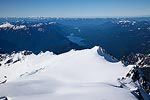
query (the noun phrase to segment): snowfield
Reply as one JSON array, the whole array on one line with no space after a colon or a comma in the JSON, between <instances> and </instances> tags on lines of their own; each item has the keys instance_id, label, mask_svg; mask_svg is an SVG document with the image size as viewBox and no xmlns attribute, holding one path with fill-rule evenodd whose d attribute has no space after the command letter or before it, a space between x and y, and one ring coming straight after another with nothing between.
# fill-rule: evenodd
<instances>
[{"instance_id":1,"label":"snowfield","mask_svg":"<svg viewBox=\"0 0 150 100\"><path fill-rule=\"evenodd\" d=\"M108 54L106 56L99 47L95 47L91 49L80 50L78 51L72 50L64 54L56 55L50 52L41 53L37 55L32 54L27 56L23 56L19 53L14 55L13 60L18 58L22 59L15 63L8 65L3 64L5 61L1 62L2 64L0 68L0 74L1 80L5 76L7 76L7 82L3 84L0 84L0 96L6 96L10 98L10 100L137 100L131 93L127 88L119 88L120 84L117 82L117 78L119 78L126 75L126 74L130 69L132 67L123 67L123 63L114 61ZM107 59L110 57L109 61Z\"/></svg>"}]
</instances>

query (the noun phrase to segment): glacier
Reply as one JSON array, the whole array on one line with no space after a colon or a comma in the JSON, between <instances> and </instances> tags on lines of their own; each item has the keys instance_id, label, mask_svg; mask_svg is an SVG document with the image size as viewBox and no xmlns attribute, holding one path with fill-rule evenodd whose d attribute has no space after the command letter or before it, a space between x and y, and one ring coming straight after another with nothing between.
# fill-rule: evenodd
<instances>
[{"instance_id":1,"label":"glacier","mask_svg":"<svg viewBox=\"0 0 150 100\"><path fill-rule=\"evenodd\" d=\"M72 50L66 53L56 55L51 52L47 51L48 52L42 52L37 55L33 54L27 55L26 56L21 53L16 53L11 56L7 56L5 60L1 61L0 72L0 78L2 81L4 76L7 76L7 82L3 84L0 84L0 96L7 96L9 100L137 100L137 98L133 95L129 89L125 88L121 88L119 83L118 83L117 79L123 76L125 76L132 67L130 66L126 67L120 62L113 58L109 55L104 53L101 48L96 46L91 49L79 50ZM14 63L5 64L10 58L14 61L19 60Z\"/></svg>"}]
</instances>

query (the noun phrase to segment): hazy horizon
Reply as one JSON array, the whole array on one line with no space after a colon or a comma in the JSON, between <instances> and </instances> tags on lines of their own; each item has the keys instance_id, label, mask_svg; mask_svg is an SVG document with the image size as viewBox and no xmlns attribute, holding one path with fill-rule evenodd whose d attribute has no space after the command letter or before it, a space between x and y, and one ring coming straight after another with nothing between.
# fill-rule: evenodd
<instances>
[{"instance_id":1,"label":"hazy horizon","mask_svg":"<svg viewBox=\"0 0 150 100\"><path fill-rule=\"evenodd\" d=\"M72 18L93 18L120 17L141 17L150 16L150 1L148 0L27 0L29 1L21 0L1 0L0 3L0 10L1 14L0 17L44 17L53 17Z\"/></svg>"},{"instance_id":2,"label":"hazy horizon","mask_svg":"<svg viewBox=\"0 0 150 100\"><path fill-rule=\"evenodd\" d=\"M99 16L101 17L95 16L97 17L91 16L93 17L87 16L79 17L75 16L77 17L68 17L70 16L66 17L60 17L62 16L58 17L60 16L55 17L47 16L16 16L18 17L14 16L12 16L8 17L10 16L6 17L0 17L1 18L92 18L90 19L95 18L137 18L146 17L144 18L149 17L150 17L150 15L141 15L137 16Z\"/></svg>"}]
</instances>

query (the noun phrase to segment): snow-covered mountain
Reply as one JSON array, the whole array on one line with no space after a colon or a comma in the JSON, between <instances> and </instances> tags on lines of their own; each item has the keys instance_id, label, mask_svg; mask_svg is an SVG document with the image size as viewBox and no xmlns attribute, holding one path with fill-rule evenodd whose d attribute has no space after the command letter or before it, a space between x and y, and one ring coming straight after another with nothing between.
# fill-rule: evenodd
<instances>
[{"instance_id":1,"label":"snow-covered mountain","mask_svg":"<svg viewBox=\"0 0 150 100\"><path fill-rule=\"evenodd\" d=\"M11 23L7 22L5 23L4 23L0 25L0 29L2 29L11 28L15 30L22 29L26 29L26 26L24 25L16 26L18 25L12 25Z\"/></svg>"},{"instance_id":2,"label":"snow-covered mountain","mask_svg":"<svg viewBox=\"0 0 150 100\"><path fill-rule=\"evenodd\" d=\"M121 88L117 80L119 78L126 75L126 74L131 68L131 66L123 67L122 63L117 61L109 55L104 53L103 49L95 47L91 49L80 50L78 51L72 50L64 54L56 55L50 52L41 53L37 55L23 52L13 54L10 56L3 55L1 62L0 71L0 77L4 84L0 84L0 96L7 96L11 100L136 100L136 98L132 95L130 90L126 88ZM11 62L7 62L11 59Z\"/></svg>"}]
</instances>

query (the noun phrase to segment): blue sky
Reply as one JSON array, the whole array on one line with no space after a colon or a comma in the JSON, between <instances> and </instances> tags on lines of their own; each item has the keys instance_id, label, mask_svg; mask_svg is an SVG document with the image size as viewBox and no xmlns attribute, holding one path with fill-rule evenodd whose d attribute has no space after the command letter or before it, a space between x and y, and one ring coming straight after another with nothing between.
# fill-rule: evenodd
<instances>
[{"instance_id":1,"label":"blue sky","mask_svg":"<svg viewBox=\"0 0 150 100\"><path fill-rule=\"evenodd\" d=\"M150 15L150 0L0 0L0 17L27 17L31 16L38 17L36 16L51 17L110 17L129 16L141 16Z\"/></svg>"}]
</instances>

